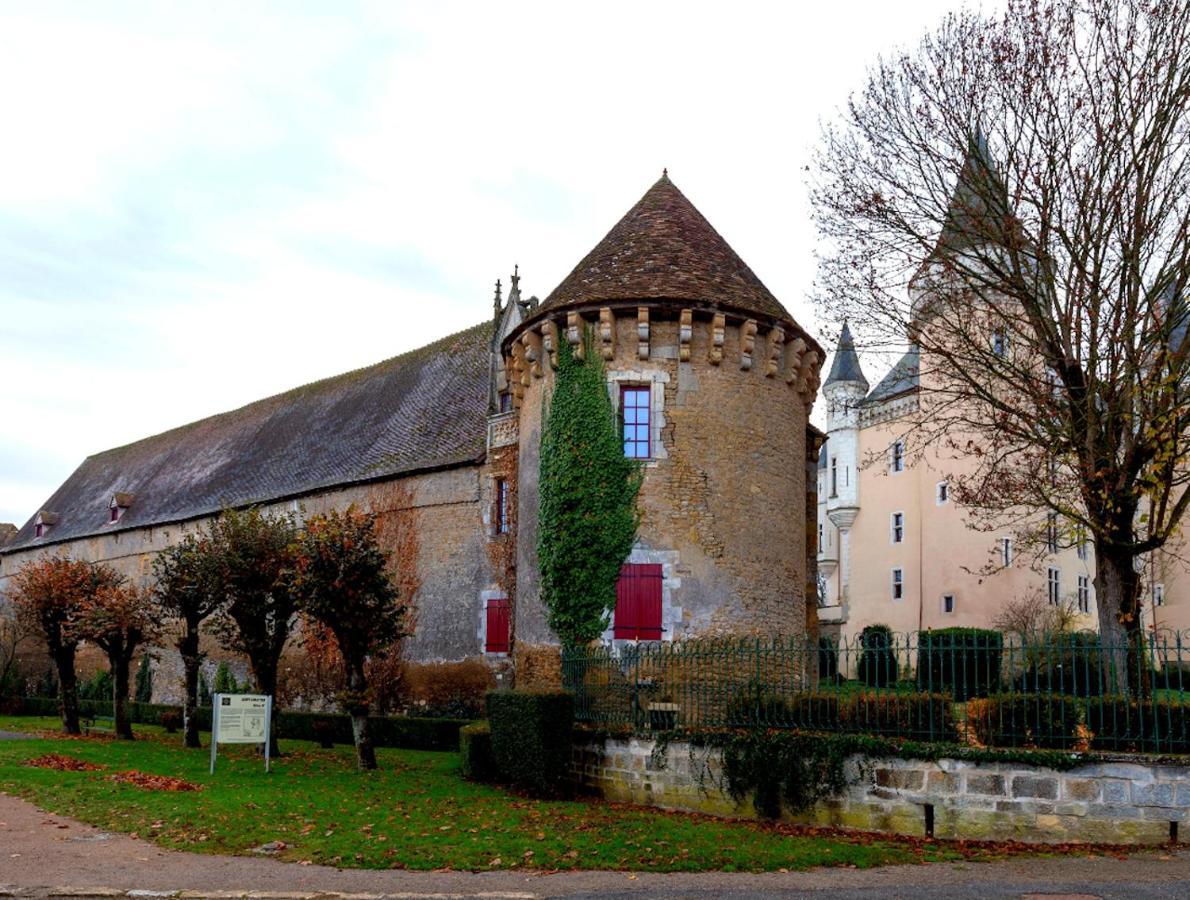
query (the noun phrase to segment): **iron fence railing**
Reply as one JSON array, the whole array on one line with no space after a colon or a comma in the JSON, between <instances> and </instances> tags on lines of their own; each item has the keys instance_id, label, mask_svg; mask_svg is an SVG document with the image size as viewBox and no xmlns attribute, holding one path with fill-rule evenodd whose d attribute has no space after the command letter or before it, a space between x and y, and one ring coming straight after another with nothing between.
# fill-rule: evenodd
<instances>
[{"instance_id":1,"label":"iron fence railing","mask_svg":"<svg viewBox=\"0 0 1190 900\"><path fill-rule=\"evenodd\" d=\"M1190 632L1147 632L1134 647L1109 645L1091 633L1019 636L972 629L949 629L899 634L873 627L849 641L784 638L693 640L681 642L617 643L610 647L569 649L563 653L564 686L575 694L577 720L592 725L641 731L765 727L860 733L925 741L962 743L970 746L1173 753L1190 753Z\"/></svg>"}]
</instances>

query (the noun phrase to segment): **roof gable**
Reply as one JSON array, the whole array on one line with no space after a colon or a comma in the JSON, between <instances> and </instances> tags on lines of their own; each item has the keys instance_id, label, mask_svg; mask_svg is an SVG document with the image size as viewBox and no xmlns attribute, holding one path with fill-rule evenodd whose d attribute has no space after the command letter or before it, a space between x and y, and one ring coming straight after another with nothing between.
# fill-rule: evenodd
<instances>
[{"instance_id":1,"label":"roof gable","mask_svg":"<svg viewBox=\"0 0 1190 900\"><path fill-rule=\"evenodd\" d=\"M59 513L59 523L45 541L35 539L32 519L2 548L7 552L30 546L209 515L223 508L290 497L321 489L405 473L478 461L484 455L492 323L485 323L382 363L318 382L118 448L88 457L43 506ZM135 494L136 500L115 523L110 524L109 504L116 492Z\"/></svg>"}]
</instances>

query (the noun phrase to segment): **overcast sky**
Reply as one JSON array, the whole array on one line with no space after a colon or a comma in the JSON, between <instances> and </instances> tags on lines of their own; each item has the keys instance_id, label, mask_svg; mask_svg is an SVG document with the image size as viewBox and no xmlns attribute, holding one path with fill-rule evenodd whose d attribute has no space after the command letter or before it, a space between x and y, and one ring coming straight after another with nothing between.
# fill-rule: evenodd
<instances>
[{"instance_id":1,"label":"overcast sky","mask_svg":"<svg viewBox=\"0 0 1190 900\"><path fill-rule=\"evenodd\" d=\"M490 316L493 283L520 264L524 292L544 297L668 166L671 176L801 323L825 341L834 325L816 318L806 299L815 272L803 169L823 118L832 116L877 55L914 41L958 1L805 3L418 3L52 3L41 0L0 9L0 521L25 522L87 455L403 352Z\"/></svg>"}]
</instances>

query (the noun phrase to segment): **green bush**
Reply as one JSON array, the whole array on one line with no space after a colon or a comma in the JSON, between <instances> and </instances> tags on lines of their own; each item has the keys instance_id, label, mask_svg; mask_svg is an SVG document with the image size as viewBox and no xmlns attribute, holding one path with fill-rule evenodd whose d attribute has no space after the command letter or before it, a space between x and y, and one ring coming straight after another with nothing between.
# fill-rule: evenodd
<instances>
[{"instance_id":1,"label":"green bush","mask_svg":"<svg viewBox=\"0 0 1190 900\"><path fill-rule=\"evenodd\" d=\"M113 679L109 670L103 670L97 672L89 679L78 686L77 692L79 700L110 700L113 696Z\"/></svg>"},{"instance_id":2,"label":"green bush","mask_svg":"<svg viewBox=\"0 0 1190 900\"><path fill-rule=\"evenodd\" d=\"M491 782L496 781L497 773L492 747L490 724L486 720L473 723L462 728L459 733L459 739L461 758L461 775L470 781Z\"/></svg>"},{"instance_id":3,"label":"green bush","mask_svg":"<svg viewBox=\"0 0 1190 900\"><path fill-rule=\"evenodd\" d=\"M376 746L408 749L453 751L459 748L459 730L471 720L440 719L393 716L370 718L372 733ZM280 739L319 741L320 735L315 724L322 721L330 723L334 743L353 744L350 718L346 715L283 710L275 714L277 734ZM130 722L142 724L161 725L163 713L177 711L177 707L160 704L149 704L130 701L127 705ZM22 699L19 714L56 717L59 712L57 698L36 697ZM84 718L109 717L113 714L110 700L80 700L80 713ZM199 707L196 711L200 730L209 731L211 726L211 708Z\"/></svg>"},{"instance_id":4,"label":"green bush","mask_svg":"<svg viewBox=\"0 0 1190 900\"><path fill-rule=\"evenodd\" d=\"M1153 673L1153 687L1155 691L1160 689L1178 692L1190 692L1190 663L1184 662L1168 662Z\"/></svg>"},{"instance_id":5,"label":"green bush","mask_svg":"<svg viewBox=\"0 0 1190 900\"><path fill-rule=\"evenodd\" d=\"M1097 635L1088 633L1048 635L1041 643L1027 645L1024 650L1027 660L1026 669L1016 681L1016 692L1024 694L1054 694L1081 697L1095 697L1111 692L1112 686L1103 669L1103 657Z\"/></svg>"},{"instance_id":6,"label":"green bush","mask_svg":"<svg viewBox=\"0 0 1190 900\"><path fill-rule=\"evenodd\" d=\"M574 700L570 693L555 691L513 691L491 691L487 696L488 720L490 724L492 751L499 780L538 795L553 796L565 793L569 787L573 736Z\"/></svg>"},{"instance_id":7,"label":"green bush","mask_svg":"<svg viewBox=\"0 0 1190 900\"><path fill-rule=\"evenodd\" d=\"M961 702L973 697L985 697L999 689L1003 642L1000 632L984 629L956 627L927 631L920 634L917 667L917 688L922 691L953 694L954 699Z\"/></svg>"},{"instance_id":8,"label":"green bush","mask_svg":"<svg viewBox=\"0 0 1190 900\"><path fill-rule=\"evenodd\" d=\"M764 681L752 680L747 683L742 690L730 699L725 709L726 722L732 727L769 726L783 726L789 723L789 710L786 700L774 692Z\"/></svg>"},{"instance_id":9,"label":"green bush","mask_svg":"<svg viewBox=\"0 0 1190 900\"><path fill-rule=\"evenodd\" d=\"M1136 701L1117 696L1090 698L1087 703L1086 726L1093 734L1091 745L1093 749L1172 753L1190 753L1190 706L1177 701L1165 700Z\"/></svg>"},{"instance_id":10,"label":"green bush","mask_svg":"<svg viewBox=\"0 0 1190 900\"><path fill-rule=\"evenodd\" d=\"M967 723L980 743L988 746L1005 747L1031 746L1040 748L1069 749L1077 743L1080 706L1078 697L1044 694L994 694L984 699L970 701L966 708Z\"/></svg>"},{"instance_id":11,"label":"green bush","mask_svg":"<svg viewBox=\"0 0 1190 900\"><path fill-rule=\"evenodd\" d=\"M818 675L821 680L835 683L838 679L838 648L836 640L826 635L821 635L818 640Z\"/></svg>"},{"instance_id":12,"label":"green bush","mask_svg":"<svg viewBox=\"0 0 1190 900\"><path fill-rule=\"evenodd\" d=\"M952 698L948 695L921 693L884 693L866 692L844 698L839 705L840 730L851 732L900 737L928 741L953 741L955 733Z\"/></svg>"},{"instance_id":13,"label":"green bush","mask_svg":"<svg viewBox=\"0 0 1190 900\"><path fill-rule=\"evenodd\" d=\"M860 640L862 650L857 672L858 680L870 687L887 687L896 683L898 675L898 667L891 629L884 625L872 625L864 628L861 633Z\"/></svg>"}]
</instances>

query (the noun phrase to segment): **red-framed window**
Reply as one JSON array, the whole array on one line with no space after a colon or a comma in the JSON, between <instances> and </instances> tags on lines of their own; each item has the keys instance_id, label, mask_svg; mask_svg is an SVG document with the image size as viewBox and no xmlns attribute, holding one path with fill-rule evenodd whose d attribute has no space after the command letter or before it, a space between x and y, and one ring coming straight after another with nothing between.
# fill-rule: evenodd
<instances>
[{"instance_id":1,"label":"red-framed window","mask_svg":"<svg viewBox=\"0 0 1190 900\"><path fill-rule=\"evenodd\" d=\"M491 653L508 653L510 649L510 603L508 598L492 598L487 601L486 612L486 632L485 651Z\"/></svg>"},{"instance_id":2,"label":"red-framed window","mask_svg":"<svg viewBox=\"0 0 1190 900\"><path fill-rule=\"evenodd\" d=\"M613 622L615 639L627 640L660 640L662 636L662 566L658 564L624 564L617 585L617 598Z\"/></svg>"},{"instance_id":3,"label":"red-framed window","mask_svg":"<svg viewBox=\"0 0 1190 900\"><path fill-rule=\"evenodd\" d=\"M650 405L651 389L646 386L622 386L621 393L622 436L625 456L637 459L647 459L651 458L650 419Z\"/></svg>"},{"instance_id":4,"label":"red-framed window","mask_svg":"<svg viewBox=\"0 0 1190 900\"><path fill-rule=\"evenodd\" d=\"M496 497L495 504L496 534L503 534L508 533L510 529L509 512L509 486L506 479L496 479Z\"/></svg>"}]
</instances>

